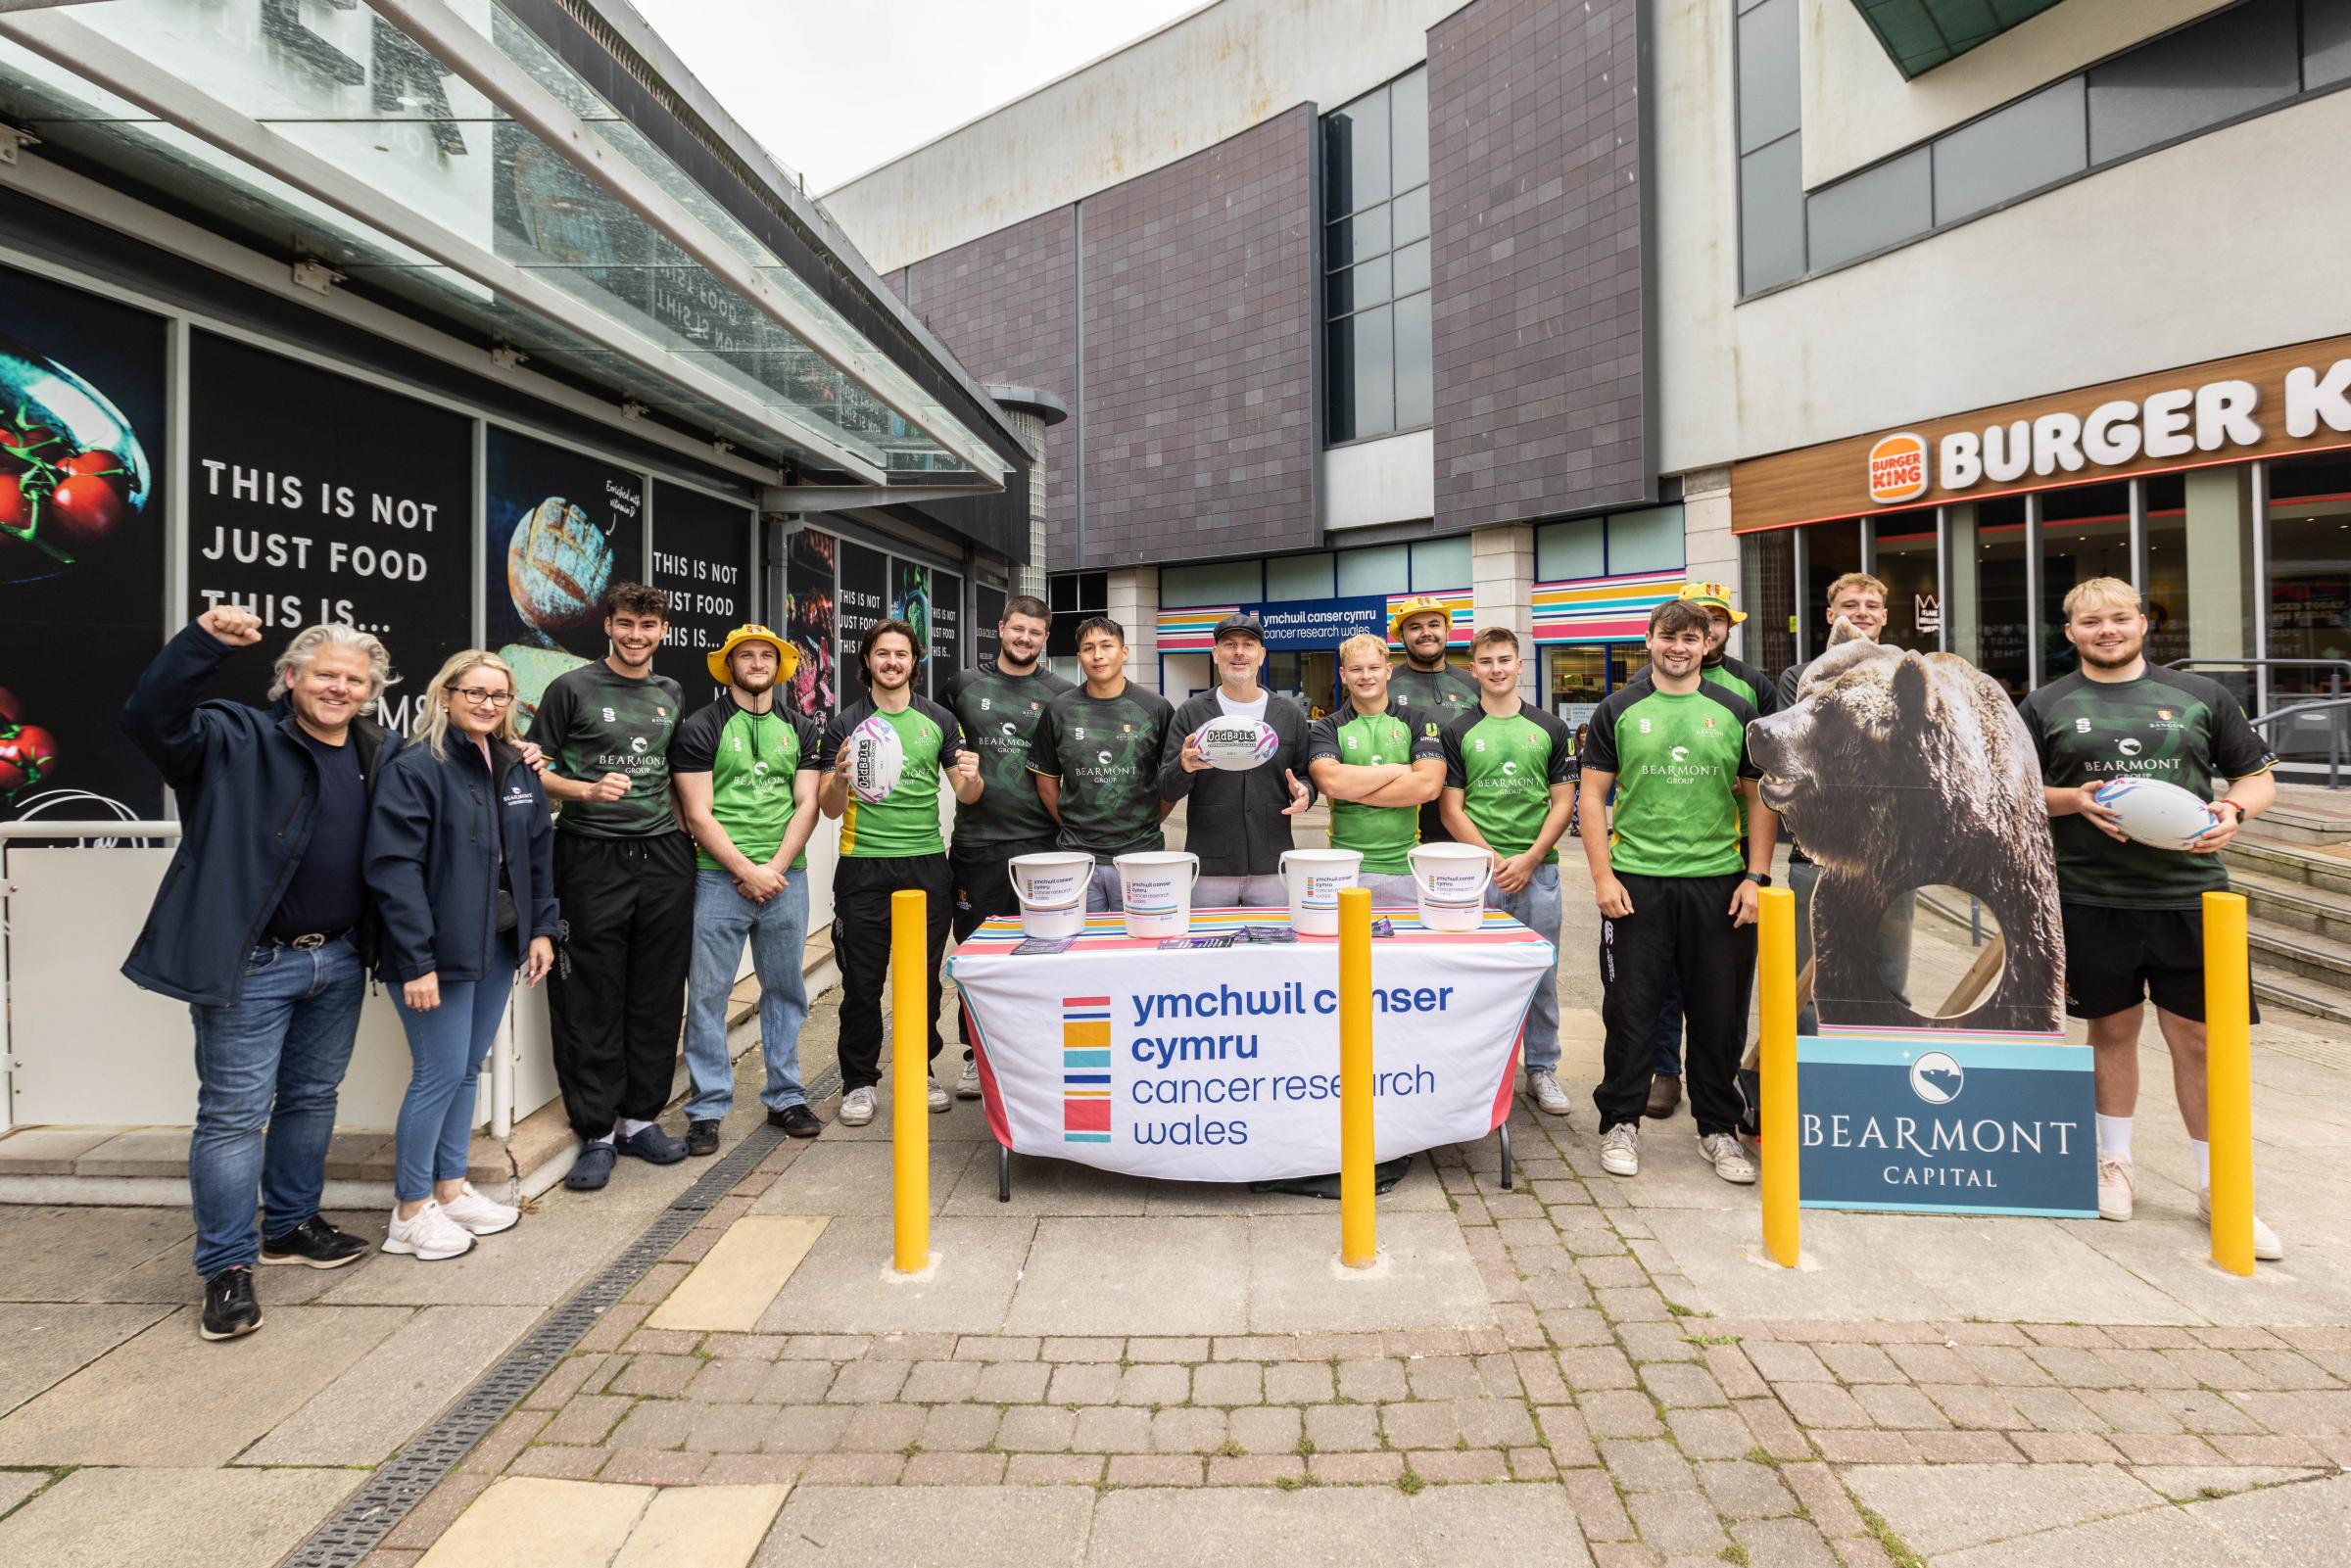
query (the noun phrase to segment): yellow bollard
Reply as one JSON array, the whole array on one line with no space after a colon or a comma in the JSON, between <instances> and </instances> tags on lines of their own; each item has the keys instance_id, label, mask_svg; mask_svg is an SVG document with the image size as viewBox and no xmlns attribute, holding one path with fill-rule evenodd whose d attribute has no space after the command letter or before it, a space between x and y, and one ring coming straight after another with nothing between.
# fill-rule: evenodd
<instances>
[{"instance_id":1,"label":"yellow bollard","mask_svg":"<svg viewBox=\"0 0 2351 1568\"><path fill-rule=\"evenodd\" d=\"M926 895L918 889L895 891L891 899L892 1092L894 1267L899 1273L916 1273L929 1266L928 1164L928 1079Z\"/></svg>"},{"instance_id":2,"label":"yellow bollard","mask_svg":"<svg viewBox=\"0 0 2351 1568\"><path fill-rule=\"evenodd\" d=\"M1349 1268L1367 1268L1376 1260L1373 1113L1373 1065L1371 1008L1371 894L1367 888L1351 887L1340 890L1338 965L1341 1100L1341 1260Z\"/></svg>"},{"instance_id":3,"label":"yellow bollard","mask_svg":"<svg viewBox=\"0 0 2351 1568\"><path fill-rule=\"evenodd\" d=\"M1785 887L1761 890L1759 913L1760 1022L1761 1027L1760 1072L1761 1188L1764 1245L1771 1259L1783 1266L1796 1267L1799 1259L1800 1188L1798 1107L1796 919L1795 894Z\"/></svg>"},{"instance_id":4,"label":"yellow bollard","mask_svg":"<svg viewBox=\"0 0 2351 1568\"><path fill-rule=\"evenodd\" d=\"M2211 1206L2211 1258L2221 1268L2243 1277L2254 1274L2247 902L2241 894L2208 891L2202 895L2207 1048L2207 1099Z\"/></svg>"}]
</instances>

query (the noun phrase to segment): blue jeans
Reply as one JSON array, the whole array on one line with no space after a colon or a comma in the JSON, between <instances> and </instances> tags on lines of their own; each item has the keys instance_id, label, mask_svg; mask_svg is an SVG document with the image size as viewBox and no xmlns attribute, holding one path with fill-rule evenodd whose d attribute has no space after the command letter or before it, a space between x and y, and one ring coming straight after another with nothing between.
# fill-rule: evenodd
<instances>
[{"instance_id":1,"label":"blue jeans","mask_svg":"<svg viewBox=\"0 0 2351 1568\"><path fill-rule=\"evenodd\" d=\"M199 1096L187 1162L197 1233L193 1263L201 1276L257 1261L260 1244L254 1227L258 1187L264 1235L281 1236L317 1214L339 1090L353 1052L363 994L363 970L356 950L347 936L311 951L266 942L248 953L238 1001L228 1005L192 1005Z\"/></svg>"},{"instance_id":2,"label":"blue jeans","mask_svg":"<svg viewBox=\"0 0 2351 1568\"><path fill-rule=\"evenodd\" d=\"M1524 887L1514 894L1507 894L1496 884L1489 883L1486 895L1487 907L1510 914L1555 946L1555 966L1538 983L1525 1026L1523 1067L1527 1072L1556 1069L1560 1054L1559 1035L1559 1005L1556 974L1557 949L1560 938L1562 915L1558 865L1550 864L1537 867Z\"/></svg>"},{"instance_id":3,"label":"blue jeans","mask_svg":"<svg viewBox=\"0 0 2351 1568\"><path fill-rule=\"evenodd\" d=\"M395 1195L399 1202L417 1202L432 1196L435 1181L460 1181L466 1176L479 1070L508 1003L517 957L512 933L494 936L489 976L477 981L442 981L439 1007L421 1013L408 1008L398 985L391 988L411 1054L412 1071L396 1125Z\"/></svg>"},{"instance_id":4,"label":"blue jeans","mask_svg":"<svg viewBox=\"0 0 2351 1568\"><path fill-rule=\"evenodd\" d=\"M797 1039L809 1009L802 967L808 918L807 872L790 871L785 890L763 903L742 896L728 872L703 869L696 871L694 936L684 1048L693 1086L685 1109L688 1119L722 1119L733 1104L733 1069L727 1042L728 1004L746 935L760 991L761 1043L767 1071L760 1101L771 1113L806 1103L798 1064Z\"/></svg>"}]
</instances>

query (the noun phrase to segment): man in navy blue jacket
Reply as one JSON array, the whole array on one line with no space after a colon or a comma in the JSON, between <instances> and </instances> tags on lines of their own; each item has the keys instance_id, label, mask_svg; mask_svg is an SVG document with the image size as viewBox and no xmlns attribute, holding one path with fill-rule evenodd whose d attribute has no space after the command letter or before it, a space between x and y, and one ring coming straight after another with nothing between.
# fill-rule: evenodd
<instances>
[{"instance_id":1,"label":"man in navy blue jacket","mask_svg":"<svg viewBox=\"0 0 2351 1568\"><path fill-rule=\"evenodd\" d=\"M226 604L210 610L172 639L141 678L122 714L124 733L160 768L177 802L183 836L122 973L135 983L190 1004L200 1090L188 1164L197 1229L195 1267L208 1281L201 1332L208 1341L239 1337L262 1326L251 1275L255 1261L337 1268L362 1257L367 1244L326 1223L318 1211L340 1085L353 1050L375 930L361 871L370 791L400 740L364 714L391 680L388 655L378 639L347 626L314 626L297 636L276 662L270 708L203 698L216 669L235 651L262 640L260 619ZM263 1224L255 1234L257 1189Z\"/></svg>"}]
</instances>

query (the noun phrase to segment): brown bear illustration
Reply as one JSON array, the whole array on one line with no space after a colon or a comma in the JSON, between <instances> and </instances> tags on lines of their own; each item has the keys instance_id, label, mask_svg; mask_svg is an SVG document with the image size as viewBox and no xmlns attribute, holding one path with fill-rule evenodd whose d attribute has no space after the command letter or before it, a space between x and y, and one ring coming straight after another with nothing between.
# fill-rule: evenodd
<instances>
[{"instance_id":1,"label":"brown bear illustration","mask_svg":"<svg viewBox=\"0 0 2351 1568\"><path fill-rule=\"evenodd\" d=\"M1841 1026L1916 1026L2055 1032L2062 1027L2063 948L2053 849L2036 750L2019 714L1999 685L1957 655L1911 652L1866 641L1841 618L1822 656L1805 671L1793 706L1749 726L1750 754L1764 776L1760 791L1821 870L1810 912L1815 968L1814 987L1825 1021ZM2007 948L1998 983L1972 1009L1954 1018L1930 1019L1889 995L1876 971L1877 932L1890 902L1917 888L1943 884L1976 895L1997 921Z\"/></svg>"}]
</instances>

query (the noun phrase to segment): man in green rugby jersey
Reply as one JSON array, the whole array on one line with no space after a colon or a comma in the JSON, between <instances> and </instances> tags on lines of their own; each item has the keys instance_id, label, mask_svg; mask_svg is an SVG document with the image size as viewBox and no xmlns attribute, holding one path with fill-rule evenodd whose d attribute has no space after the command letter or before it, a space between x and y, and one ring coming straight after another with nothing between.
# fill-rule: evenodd
<instances>
[{"instance_id":1,"label":"man in green rugby jersey","mask_svg":"<svg viewBox=\"0 0 2351 1568\"><path fill-rule=\"evenodd\" d=\"M1349 694L1337 710L1312 725L1304 754L1310 778L1330 800L1330 844L1363 855L1359 884L1370 889L1377 905L1415 905L1416 895L1407 855L1419 842L1418 808L1442 795L1445 770L1440 725L1433 719L1408 721L1389 701L1391 667L1385 641L1367 633L1344 641L1338 651L1341 681Z\"/></svg>"}]
</instances>

